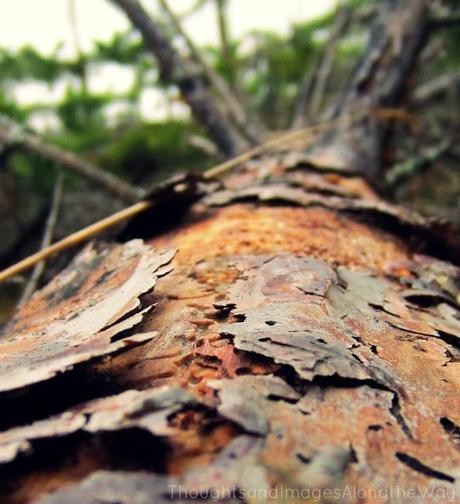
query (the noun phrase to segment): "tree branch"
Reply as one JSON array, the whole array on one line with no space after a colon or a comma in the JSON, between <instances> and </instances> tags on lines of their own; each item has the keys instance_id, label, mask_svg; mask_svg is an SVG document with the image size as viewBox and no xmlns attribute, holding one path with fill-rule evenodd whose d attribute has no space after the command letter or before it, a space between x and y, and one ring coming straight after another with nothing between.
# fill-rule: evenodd
<instances>
[{"instance_id":1,"label":"tree branch","mask_svg":"<svg viewBox=\"0 0 460 504\"><path fill-rule=\"evenodd\" d=\"M305 73L296 98L292 120L291 128L298 128L304 126L306 122L306 110L311 97L321 60L319 57L313 65L313 67L308 69Z\"/></svg>"},{"instance_id":2,"label":"tree branch","mask_svg":"<svg viewBox=\"0 0 460 504\"><path fill-rule=\"evenodd\" d=\"M17 145L21 148L55 163L60 166L94 182L121 199L130 202L136 201L143 196L144 190L135 187L116 176L97 167L90 162L72 153L61 148L43 141L40 137L32 133L27 132L19 125L4 116L0 116L0 141L8 145Z\"/></svg>"},{"instance_id":3,"label":"tree branch","mask_svg":"<svg viewBox=\"0 0 460 504\"><path fill-rule=\"evenodd\" d=\"M222 157L220 153L217 149L214 143L209 140L209 139L199 135L192 134L187 137L187 142L192 146L200 150L212 159L222 160Z\"/></svg>"},{"instance_id":4,"label":"tree branch","mask_svg":"<svg viewBox=\"0 0 460 504\"><path fill-rule=\"evenodd\" d=\"M334 58L339 42L348 28L352 17L352 11L348 8L340 8L337 13L334 25L332 29L330 37L326 44L322 53L315 63L312 73L308 72L299 93L293 125L295 127L301 126L305 121L307 115L310 122L315 119L320 111L326 87L331 71Z\"/></svg>"},{"instance_id":5,"label":"tree branch","mask_svg":"<svg viewBox=\"0 0 460 504\"><path fill-rule=\"evenodd\" d=\"M177 15L171 9L167 0L158 0L162 8L169 17L174 28L185 42L193 58L201 67L209 83L220 98L225 113L238 129L251 143L256 144L261 143L263 135L263 131L256 125L251 123L244 109L231 89L223 78L208 64L200 51L196 46L193 41L185 31Z\"/></svg>"},{"instance_id":6,"label":"tree branch","mask_svg":"<svg viewBox=\"0 0 460 504\"><path fill-rule=\"evenodd\" d=\"M238 139L234 131L222 115L217 106L207 92L201 79L195 74L186 61L182 59L164 34L159 24L153 21L137 0L109 0L122 10L142 35L147 47L157 59L160 69L161 77L164 82L178 87L184 99L189 105L197 121L205 127L211 137L224 155L232 156L239 150Z\"/></svg>"},{"instance_id":7,"label":"tree branch","mask_svg":"<svg viewBox=\"0 0 460 504\"><path fill-rule=\"evenodd\" d=\"M420 154L409 158L394 166L385 173L385 178L388 186L394 190L407 180L413 177L435 162L449 150L451 146L451 140L449 139L442 141L439 145L425 149L424 148Z\"/></svg>"},{"instance_id":8,"label":"tree branch","mask_svg":"<svg viewBox=\"0 0 460 504\"><path fill-rule=\"evenodd\" d=\"M220 44L222 53L222 57L226 67L229 81L233 86L235 83L235 70L233 54L232 54L229 37L226 12L228 0L215 0L215 4L217 16L217 23L219 28Z\"/></svg>"},{"instance_id":9,"label":"tree branch","mask_svg":"<svg viewBox=\"0 0 460 504\"><path fill-rule=\"evenodd\" d=\"M53 192L50 209L46 223L40 246L40 250L46 249L52 242L63 194L63 189L64 175L61 171L56 180ZM37 288L40 279L45 269L45 261L41 261L35 265L34 269L23 291L20 299L17 306L19 307L29 300Z\"/></svg>"},{"instance_id":10,"label":"tree branch","mask_svg":"<svg viewBox=\"0 0 460 504\"><path fill-rule=\"evenodd\" d=\"M412 99L412 103L419 105L427 102L453 88L456 86L460 86L460 71L442 75L422 84L415 89Z\"/></svg>"},{"instance_id":11,"label":"tree branch","mask_svg":"<svg viewBox=\"0 0 460 504\"><path fill-rule=\"evenodd\" d=\"M352 17L352 10L347 8L341 8L337 14L336 20L330 38L327 42L315 82L310 103L308 109L309 114L314 118L316 117L319 112L327 83L330 75L334 58L339 42L348 28Z\"/></svg>"}]
</instances>

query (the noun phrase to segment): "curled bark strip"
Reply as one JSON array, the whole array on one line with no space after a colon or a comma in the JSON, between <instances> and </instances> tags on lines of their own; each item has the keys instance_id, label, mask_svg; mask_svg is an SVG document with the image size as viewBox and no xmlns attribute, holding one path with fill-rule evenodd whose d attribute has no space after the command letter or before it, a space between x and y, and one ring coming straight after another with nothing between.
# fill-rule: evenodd
<instances>
[{"instance_id":1,"label":"curled bark strip","mask_svg":"<svg viewBox=\"0 0 460 504\"><path fill-rule=\"evenodd\" d=\"M110 247L99 251L90 245L67 269L36 296L33 301L23 308L5 330L5 336L0 343L0 392L12 391L53 377L81 363L151 339L152 335L135 335L112 342L117 332L125 331L137 325L143 318L135 313L141 310L140 296L154 288L158 276L167 273L171 268L169 264L174 256L174 251L158 253L139 242L131 242L124 246Z\"/></svg>"},{"instance_id":2,"label":"curled bark strip","mask_svg":"<svg viewBox=\"0 0 460 504\"><path fill-rule=\"evenodd\" d=\"M318 206L342 212L351 212L371 221L384 229L389 229L407 237L408 234L421 249L453 261L458 261L460 250L460 240L453 226L447 222L425 216L390 203L378 197L361 179L348 176L343 178L337 173L324 173L324 168L309 161L308 167L312 172L301 173L299 170L309 157L298 156L280 157L276 167L264 173L259 167L265 165L264 161L255 162L245 169L248 171L246 185L234 187L231 181L227 186L208 195L204 201L210 206L223 206L238 202L257 202L263 204L282 204L306 207ZM332 183L327 180L328 176Z\"/></svg>"}]
</instances>

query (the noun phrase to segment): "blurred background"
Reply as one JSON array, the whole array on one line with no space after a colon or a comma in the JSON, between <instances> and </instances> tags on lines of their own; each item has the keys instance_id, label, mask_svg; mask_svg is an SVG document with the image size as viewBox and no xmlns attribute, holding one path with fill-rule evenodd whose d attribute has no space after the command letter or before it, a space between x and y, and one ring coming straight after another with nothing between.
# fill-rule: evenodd
<instances>
[{"instance_id":1,"label":"blurred background","mask_svg":"<svg viewBox=\"0 0 460 504\"><path fill-rule=\"evenodd\" d=\"M192 116L176 85L166 83L162 71L123 11L108 0L18 0L0 3L0 239L0 269L39 249L55 198L60 200L52 233L55 241L126 205L127 201L90 178L62 168L59 155L71 153L133 186L146 188L178 171L203 170L223 159L221 154ZM213 86L216 80L236 97L245 123L255 126L242 134L254 144L254 138L325 120L368 40L369 28L380 2L371 0L147 0L140 2L184 59ZM389 199L432 215L444 217L460 225L460 13L457 0L438 5L445 17L452 20L434 34L425 45L412 80L406 106L412 120L397 125L394 135L394 149L386 173ZM19 299L27 281L27 275L0 287L0 323L5 320ZM69 260L64 256L55 261L38 282L44 282ZM60 150L53 155L48 146L57 146Z\"/></svg>"}]
</instances>

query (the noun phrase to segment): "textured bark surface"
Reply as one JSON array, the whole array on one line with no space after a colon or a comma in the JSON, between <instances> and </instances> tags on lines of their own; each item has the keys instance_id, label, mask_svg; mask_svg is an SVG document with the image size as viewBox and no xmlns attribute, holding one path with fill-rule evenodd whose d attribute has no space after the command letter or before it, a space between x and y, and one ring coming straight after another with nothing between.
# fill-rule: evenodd
<instances>
[{"instance_id":1,"label":"textured bark surface","mask_svg":"<svg viewBox=\"0 0 460 504\"><path fill-rule=\"evenodd\" d=\"M382 122L380 116L374 112L379 108L404 106L404 97L410 87L410 76L417 62L417 57L425 42L428 34L430 1L424 0L386 0L379 3L378 16L373 24L368 44L358 63L350 80L346 85L334 111L335 116L344 116L343 124L333 135L328 134L324 145L314 151L315 158L331 165L352 168L366 174L377 185L382 185L382 172L388 163L388 153L387 146L390 130L388 122Z\"/></svg>"},{"instance_id":2,"label":"textured bark surface","mask_svg":"<svg viewBox=\"0 0 460 504\"><path fill-rule=\"evenodd\" d=\"M307 164L302 153L278 153L251 161L226 178L222 186L209 185L204 197L180 212L157 212L143 218L145 245L138 240L121 245L91 245L64 271L17 313L0 340L0 501L7 503L185 502L199 491L204 503L219 495L227 502L267 502L306 502L290 490L327 489L339 491L337 502L401 502L401 492L416 491L416 502L429 503L460 495L459 268L441 258L458 259L458 243L439 225L380 200L362 178ZM324 490L322 498L307 502L334 502Z\"/></svg>"}]
</instances>

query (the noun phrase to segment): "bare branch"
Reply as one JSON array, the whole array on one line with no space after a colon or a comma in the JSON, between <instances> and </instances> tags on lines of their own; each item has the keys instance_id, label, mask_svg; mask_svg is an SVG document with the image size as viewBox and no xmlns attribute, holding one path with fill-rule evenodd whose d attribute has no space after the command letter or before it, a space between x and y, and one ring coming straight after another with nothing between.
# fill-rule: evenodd
<instances>
[{"instance_id":1,"label":"bare branch","mask_svg":"<svg viewBox=\"0 0 460 504\"><path fill-rule=\"evenodd\" d=\"M325 47L323 57L322 57L312 94L311 102L308 107L308 114L313 118L317 117L322 104L322 102L325 90L330 74L337 47L342 37L348 28L352 17L352 10L347 8L343 8L338 11L335 23L330 37Z\"/></svg>"},{"instance_id":2,"label":"bare branch","mask_svg":"<svg viewBox=\"0 0 460 504\"><path fill-rule=\"evenodd\" d=\"M217 159L221 159L222 157L216 147L214 143L209 140L209 139L199 135L192 134L187 137L187 142L192 146L200 150L204 153L211 158Z\"/></svg>"},{"instance_id":3,"label":"bare branch","mask_svg":"<svg viewBox=\"0 0 460 504\"><path fill-rule=\"evenodd\" d=\"M197 121L205 127L211 137L225 156L232 156L239 150L238 137L223 116L207 91L202 81L193 71L187 61L183 60L169 41L158 23L152 20L137 0L110 0L122 10L142 35L146 45L156 58L160 67L161 77L165 83L175 85L179 88L184 99L189 105Z\"/></svg>"},{"instance_id":4,"label":"bare branch","mask_svg":"<svg viewBox=\"0 0 460 504\"><path fill-rule=\"evenodd\" d=\"M452 141L448 139L441 142L439 145L423 149L418 155L411 157L392 167L385 174L386 184L393 189L401 185L405 181L413 177L431 165L446 153L450 149Z\"/></svg>"},{"instance_id":5,"label":"bare branch","mask_svg":"<svg viewBox=\"0 0 460 504\"><path fill-rule=\"evenodd\" d=\"M442 75L426 82L415 89L412 99L412 103L420 105L441 95L450 89L454 89L456 86L460 86L460 71Z\"/></svg>"},{"instance_id":6,"label":"bare branch","mask_svg":"<svg viewBox=\"0 0 460 504\"><path fill-rule=\"evenodd\" d=\"M251 143L255 144L260 143L263 135L262 129L255 124L250 123L246 112L224 79L208 64L200 51L186 32L183 27L179 18L171 9L167 0L158 0L161 6L170 19L174 28L186 43L192 56L201 67L214 91L219 95L225 113L238 129Z\"/></svg>"},{"instance_id":7,"label":"bare branch","mask_svg":"<svg viewBox=\"0 0 460 504\"><path fill-rule=\"evenodd\" d=\"M0 141L8 145L17 145L21 148L53 162L62 167L88 179L96 183L119 198L128 202L132 202L141 198L144 192L139 188L133 186L115 175L101 169L84 159L69 151L43 141L40 137L32 133L27 132L19 125L4 116L0 117Z\"/></svg>"},{"instance_id":8,"label":"bare branch","mask_svg":"<svg viewBox=\"0 0 460 504\"><path fill-rule=\"evenodd\" d=\"M341 39L348 28L352 17L352 11L348 8L340 8L337 13L334 25L332 29L330 37L326 44L322 53L315 64L312 72L309 71L300 90L294 121L294 126L300 126L304 121L307 116L309 122L313 121L317 116L321 107L326 87L331 71L335 53L338 45Z\"/></svg>"},{"instance_id":9,"label":"bare branch","mask_svg":"<svg viewBox=\"0 0 460 504\"><path fill-rule=\"evenodd\" d=\"M53 192L50 209L44 230L40 246L40 250L44 250L52 243L54 232L58 218L63 192L64 175L61 171L56 180ZM19 307L29 300L37 288L40 279L45 269L45 261L41 261L35 265L34 269L23 291L20 299L17 306Z\"/></svg>"},{"instance_id":10,"label":"bare branch","mask_svg":"<svg viewBox=\"0 0 460 504\"><path fill-rule=\"evenodd\" d=\"M292 128L298 128L306 124L306 111L315 83L315 81L321 61L319 57L314 65L306 71L298 92L294 107L292 122Z\"/></svg>"},{"instance_id":11,"label":"bare branch","mask_svg":"<svg viewBox=\"0 0 460 504\"><path fill-rule=\"evenodd\" d=\"M215 3L217 15L217 23L219 28L220 44L222 53L222 57L225 63L227 69L228 77L233 86L235 83L235 72L234 60L230 45L230 37L229 37L226 11L227 7L227 0L215 0Z\"/></svg>"}]
</instances>

